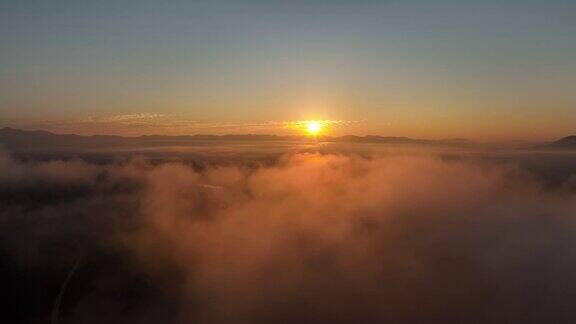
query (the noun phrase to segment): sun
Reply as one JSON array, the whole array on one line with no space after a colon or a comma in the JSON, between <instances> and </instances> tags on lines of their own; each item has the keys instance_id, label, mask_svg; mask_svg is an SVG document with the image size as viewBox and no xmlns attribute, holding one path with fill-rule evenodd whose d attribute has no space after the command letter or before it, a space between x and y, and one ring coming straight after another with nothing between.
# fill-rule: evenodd
<instances>
[{"instance_id":1,"label":"sun","mask_svg":"<svg viewBox=\"0 0 576 324\"><path fill-rule=\"evenodd\" d=\"M314 136L318 135L322 128L322 124L318 121L307 121L306 126L307 130L309 134Z\"/></svg>"}]
</instances>

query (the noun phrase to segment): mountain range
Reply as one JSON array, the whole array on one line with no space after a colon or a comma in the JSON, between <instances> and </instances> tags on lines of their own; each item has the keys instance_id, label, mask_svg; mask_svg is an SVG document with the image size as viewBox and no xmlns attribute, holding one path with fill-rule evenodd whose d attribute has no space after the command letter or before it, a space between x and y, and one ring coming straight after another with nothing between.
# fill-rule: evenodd
<instances>
[{"instance_id":1,"label":"mountain range","mask_svg":"<svg viewBox=\"0 0 576 324\"><path fill-rule=\"evenodd\" d=\"M553 148L562 149L576 149L576 135L570 135L572 136L567 136L551 143L547 145L545 145L545 147L555 149Z\"/></svg>"},{"instance_id":2,"label":"mountain range","mask_svg":"<svg viewBox=\"0 0 576 324\"><path fill-rule=\"evenodd\" d=\"M400 144L440 145L457 146L472 146L474 142L464 139L448 139L432 140L403 137L373 136L359 136L349 135L337 137L329 136L320 136L316 139L305 136L287 136L254 134L236 135L186 135L178 136L156 135L147 135L135 137L127 137L112 135L100 135L84 136L73 134L57 134L40 130L24 130L5 127L0 130L0 144L11 150L34 149L47 149L52 148L56 149L77 147L86 148L92 148L118 146L159 146L192 145L199 143L216 142L310 142L316 141L342 143L367 143Z\"/></svg>"},{"instance_id":3,"label":"mountain range","mask_svg":"<svg viewBox=\"0 0 576 324\"><path fill-rule=\"evenodd\" d=\"M219 135L183 135L179 136L157 135L146 135L134 137L126 137L114 135L99 135L85 136L73 134L56 134L48 131L38 130L25 130L6 127L0 130L0 145L13 151L62 149L71 150L75 148L92 149L129 146L134 147L153 147L199 145L207 145L211 143L258 142L301 142L354 143L387 144L401 144L470 147L477 145L477 143L469 140L460 138L431 140L427 139L418 139L406 137L380 136L375 135L359 136L352 135L338 136L320 136L316 139L306 136L290 135L286 136L261 134ZM576 149L576 134L533 148L542 149L570 149Z\"/></svg>"}]
</instances>

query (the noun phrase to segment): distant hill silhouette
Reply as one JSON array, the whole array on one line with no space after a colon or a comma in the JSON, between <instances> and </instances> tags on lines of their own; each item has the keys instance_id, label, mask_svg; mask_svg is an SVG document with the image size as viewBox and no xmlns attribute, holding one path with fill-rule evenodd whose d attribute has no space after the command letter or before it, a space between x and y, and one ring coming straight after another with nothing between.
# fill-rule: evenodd
<instances>
[{"instance_id":1,"label":"distant hill silhouette","mask_svg":"<svg viewBox=\"0 0 576 324\"><path fill-rule=\"evenodd\" d=\"M16 150L55 149L65 149L70 150L76 148L87 149L106 148L122 146L141 146L139 147L190 145L220 141L221 142L235 142L244 141L257 142L284 141L309 142L314 140L306 136L286 136L253 134L237 135L185 135L181 136L149 135L134 137L128 137L109 135L102 135L84 136L73 134L56 134L46 131L37 130L33 131L5 127L0 130L0 144L9 149ZM415 139L406 137L366 136L347 135L339 137L323 136L318 137L318 141L327 142L352 143L412 144L431 145L469 146L475 143L465 139L445 139L437 140Z\"/></svg>"},{"instance_id":2,"label":"distant hill silhouette","mask_svg":"<svg viewBox=\"0 0 576 324\"><path fill-rule=\"evenodd\" d=\"M567 136L551 143L546 145L541 146L538 148L551 149L575 149L576 151L576 135L570 135L572 136Z\"/></svg>"}]
</instances>

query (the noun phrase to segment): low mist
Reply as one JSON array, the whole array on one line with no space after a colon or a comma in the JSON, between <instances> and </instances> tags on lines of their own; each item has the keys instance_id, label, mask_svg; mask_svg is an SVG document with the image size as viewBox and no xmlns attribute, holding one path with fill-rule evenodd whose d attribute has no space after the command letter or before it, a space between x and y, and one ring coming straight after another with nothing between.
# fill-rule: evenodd
<instances>
[{"instance_id":1,"label":"low mist","mask_svg":"<svg viewBox=\"0 0 576 324\"><path fill-rule=\"evenodd\" d=\"M426 323L430 322L495 323L568 323L576 314L572 304L576 293L576 199L573 176L566 175L552 188L539 175L517 163L501 163L477 159L448 159L435 154L393 154L379 155L292 153L268 163L234 161L226 164L192 164L185 161L154 163L142 159L96 164L81 160L20 161L5 153L0 154L0 260L3 311L0 317L4 322L53 323Z\"/></svg>"}]
</instances>

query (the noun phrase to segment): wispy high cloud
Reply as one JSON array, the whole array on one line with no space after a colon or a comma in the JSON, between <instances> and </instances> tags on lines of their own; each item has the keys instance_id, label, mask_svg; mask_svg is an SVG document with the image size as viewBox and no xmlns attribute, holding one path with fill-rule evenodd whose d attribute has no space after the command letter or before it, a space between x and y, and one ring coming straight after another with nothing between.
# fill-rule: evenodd
<instances>
[{"instance_id":1,"label":"wispy high cloud","mask_svg":"<svg viewBox=\"0 0 576 324\"><path fill-rule=\"evenodd\" d=\"M195 120L185 116L173 114L147 113L127 114L103 116L92 116L84 118L70 119L36 119L0 120L0 126L8 126L17 128L46 130L58 133L73 133L85 135L100 134L112 134L130 136L157 134L166 135L218 134L243 134L247 133L264 134L283 134L298 133L304 128L307 121L274 121L252 122L215 122ZM341 129L358 122L342 120L319 120L322 124L331 129Z\"/></svg>"}]
</instances>

